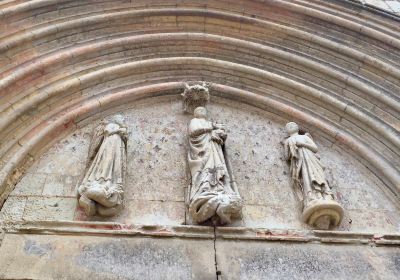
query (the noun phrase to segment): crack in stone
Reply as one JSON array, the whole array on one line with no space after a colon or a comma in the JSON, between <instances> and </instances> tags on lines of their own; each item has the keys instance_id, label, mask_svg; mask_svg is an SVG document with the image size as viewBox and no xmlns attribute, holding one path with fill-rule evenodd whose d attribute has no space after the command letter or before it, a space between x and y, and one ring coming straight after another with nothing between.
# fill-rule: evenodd
<instances>
[{"instance_id":1,"label":"crack in stone","mask_svg":"<svg viewBox=\"0 0 400 280\"><path fill-rule=\"evenodd\" d=\"M216 245L216 226L214 226L214 240L213 238L214 254L215 267L216 275L216 280L222 280L222 275L221 271L218 270L217 254Z\"/></svg>"}]
</instances>

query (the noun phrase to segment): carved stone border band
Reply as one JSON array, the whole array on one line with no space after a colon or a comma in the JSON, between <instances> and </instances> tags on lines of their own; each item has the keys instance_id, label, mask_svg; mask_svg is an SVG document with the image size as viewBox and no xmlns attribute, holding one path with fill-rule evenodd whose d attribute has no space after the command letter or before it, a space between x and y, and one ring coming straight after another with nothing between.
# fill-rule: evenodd
<instances>
[{"instance_id":1,"label":"carved stone border band","mask_svg":"<svg viewBox=\"0 0 400 280\"><path fill-rule=\"evenodd\" d=\"M5 233L18 234L33 234L56 235L62 234L69 235L80 235L128 236L143 236L164 237L168 238L173 237L192 238L209 239L220 238L224 239L291 242L302 242L342 244L369 245L384 246L400 246L400 234L381 234L336 231L276 229L258 228L230 227L219 227L187 225L177 226L143 225L96 222L41 221L43 222L9 222L2 226Z\"/></svg>"}]
</instances>

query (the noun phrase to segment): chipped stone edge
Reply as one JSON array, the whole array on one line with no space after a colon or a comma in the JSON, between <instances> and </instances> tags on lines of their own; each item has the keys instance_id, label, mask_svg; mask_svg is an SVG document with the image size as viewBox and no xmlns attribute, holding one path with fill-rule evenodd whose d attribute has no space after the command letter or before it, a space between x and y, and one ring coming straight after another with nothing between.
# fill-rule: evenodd
<instances>
[{"instance_id":1,"label":"chipped stone edge","mask_svg":"<svg viewBox=\"0 0 400 280\"><path fill-rule=\"evenodd\" d=\"M214 227L206 226L181 225L175 226L128 224L113 223L105 222L85 222L63 221L3 221L0 228L0 233L6 234L27 234L50 235L70 235L123 236L129 237L136 236L164 237L187 238L210 239L218 238L228 240L243 240L266 241L293 242L331 244L351 244L375 246L400 246L400 234L392 233L371 233L315 230L276 229L237 227L216 227L214 232ZM0 243L2 239L2 235L0 234Z\"/></svg>"}]
</instances>

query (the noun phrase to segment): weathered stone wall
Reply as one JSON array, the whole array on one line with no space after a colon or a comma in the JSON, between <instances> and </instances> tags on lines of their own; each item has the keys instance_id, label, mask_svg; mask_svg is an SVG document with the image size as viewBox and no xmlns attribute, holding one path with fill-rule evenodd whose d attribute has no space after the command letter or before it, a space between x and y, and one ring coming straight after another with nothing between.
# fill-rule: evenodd
<instances>
[{"instance_id":1,"label":"weathered stone wall","mask_svg":"<svg viewBox=\"0 0 400 280\"><path fill-rule=\"evenodd\" d=\"M121 112L126 118L129 132L127 182L125 188L126 207L119 216L111 218L88 218L94 221L113 221L129 224L141 224L174 225L191 224L185 213L184 201L186 188L189 183L186 162L188 144L187 125L191 116L183 113L181 101L174 99L166 101L154 100L130 106L125 105ZM284 130L285 120L240 103L214 98L209 107L211 118L228 125L229 135L227 143L239 190L244 200L243 220L233 225L250 227L273 228L307 229L306 225L300 221L300 206L291 187L288 172L288 166L283 157L282 141L286 136ZM86 216L77 205L75 186L84 173L88 148L93 128L99 123L95 121L77 130L46 152L29 170L11 194L1 212L4 218L10 217L16 220L88 220ZM384 192L384 186L373 174L344 150L316 133L314 138L319 147L321 160L337 181L333 187L339 202L346 208L346 215L339 230L378 233L397 232L400 225L400 209L397 201Z\"/></svg>"},{"instance_id":2,"label":"weathered stone wall","mask_svg":"<svg viewBox=\"0 0 400 280\"><path fill-rule=\"evenodd\" d=\"M8 235L3 241L0 252L3 257L0 266L0 278L15 279L89 279L93 278L101 279L215 279L215 273L213 240L189 240L150 238L119 238L84 236L54 236ZM25 269L20 269L23 262Z\"/></svg>"},{"instance_id":3,"label":"weathered stone wall","mask_svg":"<svg viewBox=\"0 0 400 280\"><path fill-rule=\"evenodd\" d=\"M263 242L220 240L206 239L142 238L83 236L63 236L19 235L9 234L3 241L0 252L3 257L0 266L0 277L10 279L87 279L91 278L102 279L199 279L203 280L216 279L215 269L219 271L220 278L225 279L273 280L310 279L357 279L375 279L396 280L400 272L399 261L400 255L398 248L373 247L361 245L347 245L335 246L315 244L298 244L278 242L267 243ZM25 269L20 269L22 263ZM217 252L215 260L214 250ZM219 266L215 267L216 260Z\"/></svg>"},{"instance_id":4,"label":"weathered stone wall","mask_svg":"<svg viewBox=\"0 0 400 280\"><path fill-rule=\"evenodd\" d=\"M399 1L293 0L183 0L102 0L35 0L31 1L7 0L0 4L0 278L7 279L169 279L397 279L399 273L400 217L399 213L400 181L400 38ZM209 106L211 118L228 124L228 149L244 205L242 219L227 226L192 225L185 207L185 192L189 182L186 163L187 143L186 126L191 116L182 113L180 97L186 81L209 81L212 98ZM119 112L126 116L129 130L127 183L125 187L126 206L120 214L112 218L86 217L77 206L76 186L83 174L92 130L102 118L108 118ZM283 125L289 120L297 122L312 135L320 150L321 161L337 180L333 185L337 199L346 210L341 226L329 231L313 230L300 221L300 208L289 182L287 164L282 158Z\"/></svg>"},{"instance_id":5,"label":"weathered stone wall","mask_svg":"<svg viewBox=\"0 0 400 280\"><path fill-rule=\"evenodd\" d=\"M173 1L163 1L157 5L144 2L106 1L93 5L91 1L72 2L64 0L55 5L45 1L36 1L28 4L9 2L2 5L1 81L0 154L1 202L5 200L19 174L24 172L24 164L37 160L44 146L56 137L73 131L81 119L141 95L134 92L141 87L143 92L151 87L154 95L175 92L182 86L177 81L194 80L207 80L213 83L216 94L256 105L313 126L357 154L366 166L385 182L392 192L397 193L400 180L399 170L398 104L396 96L399 87L398 54L399 41L395 35L399 30L398 19L387 14L372 13L361 6L341 1L309 1L301 4L290 1L248 1L244 4L236 1L183 2L178 5ZM57 25L46 25L53 19Z\"/></svg>"}]
</instances>

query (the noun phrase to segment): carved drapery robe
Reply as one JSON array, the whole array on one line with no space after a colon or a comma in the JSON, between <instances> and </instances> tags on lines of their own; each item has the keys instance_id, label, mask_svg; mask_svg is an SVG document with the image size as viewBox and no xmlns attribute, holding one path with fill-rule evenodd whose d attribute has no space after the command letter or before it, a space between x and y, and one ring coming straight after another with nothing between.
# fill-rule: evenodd
<instances>
[{"instance_id":1,"label":"carved drapery robe","mask_svg":"<svg viewBox=\"0 0 400 280\"><path fill-rule=\"evenodd\" d=\"M79 200L80 206L84 208L87 215L95 215L97 211L100 215L107 216L114 215L119 209L123 200L123 187L126 168L126 156L127 130L124 124L115 122L110 122L97 128L92 140L89 150L89 154L88 167L86 171L85 176L78 188Z\"/></svg>"},{"instance_id":2,"label":"carved drapery robe","mask_svg":"<svg viewBox=\"0 0 400 280\"><path fill-rule=\"evenodd\" d=\"M308 224L319 229L328 229L333 226L337 226L342 220L344 213L343 207L335 200L327 179L326 179L323 168L317 155L318 149L311 136L307 133L304 135L299 133L298 124L291 122L286 125L286 130L290 136L284 142L285 159L290 163L290 172L294 187L299 198L303 205L302 215L302 220Z\"/></svg>"},{"instance_id":3,"label":"carved drapery robe","mask_svg":"<svg viewBox=\"0 0 400 280\"><path fill-rule=\"evenodd\" d=\"M324 169L321 164L319 159L316 154L317 148L315 144L309 135L303 135L297 134L289 137L285 142L285 154L286 158L290 163L290 173L300 200L302 200L305 205L311 201L317 199L321 199L332 200L333 198L331 190L324 174Z\"/></svg>"},{"instance_id":4,"label":"carved drapery robe","mask_svg":"<svg viewBox=\"0 0 400 280\"><path fill-rule=\"evenodd\" d=\"M191 173L191 184L189 192L189 212L193 220L198 223L203 222L211 218L218 219L221 224L229 223L232 217L240 217L242 201L235 187L231 173L228 169L223 148L224 143L227 135L224 130L218 127L211 122L204 119L195 118L191 120L188 131L189 133L189 143L190 149L188 155L188 162Z\"/></svg>"}]
</instances>

